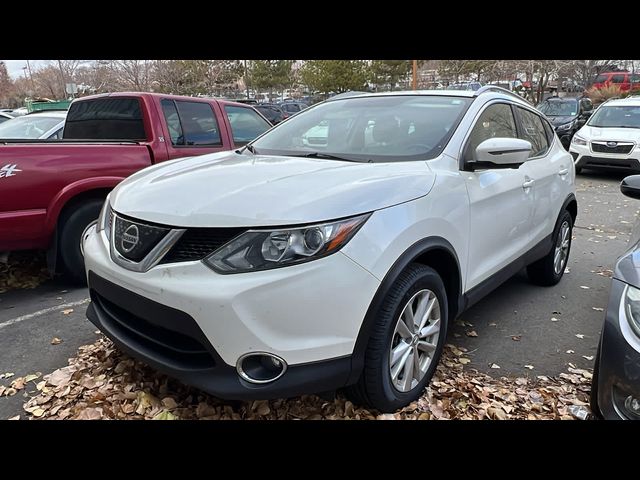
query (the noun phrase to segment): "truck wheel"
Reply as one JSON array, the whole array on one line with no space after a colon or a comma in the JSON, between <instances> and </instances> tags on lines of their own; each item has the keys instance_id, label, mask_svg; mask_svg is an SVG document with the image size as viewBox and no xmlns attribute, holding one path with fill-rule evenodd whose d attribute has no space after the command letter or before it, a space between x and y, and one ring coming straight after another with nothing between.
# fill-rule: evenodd
<instances>
[{"instance_id":1,"label":"truck wheel","mask_svg":"<svg viewBox=\"0 0 640 480\"><path fill-rule=\"evenodd\" d=\"M346 394L356 403L365 404L383 412L390 412L402 408L420 397L433 375L442 352L445 341L448 314L446 289L438 273L431 268L420 264L411 264L399 277L391 288L378 312L365 354L365 363L361 376L356 384L347 388Z\"/></svg>"},{"instance_id":2,"label":"truck wheel","mask_svg":"<svg viewBox=\"0 0 640 480\"><path fill-rule=\"evenodd\" d=\"M61 272L66 279L76 284L82 285L86 284L86 277L84 263L83 253L81 249L81 241L86 229L97 220L104 201L95 199L87 201L66 214L61 220L60 230L59 255L61 262Z\"/></svg>"},{"instance_id":3,"label":"truck wheel","mask_svg":"<svg viewBox=\"0 0 640 480\"><path fill-rule=\"evenodd\" d=\"M563 276L568 260L570 251L571 243L573 221L569 212L565 210L561 216L553 236L553 246L550 252L544 257L528 266L527 271L530 281L535 284L543 286L551 286L557 284Z\"/></svg>"}]
</instances>

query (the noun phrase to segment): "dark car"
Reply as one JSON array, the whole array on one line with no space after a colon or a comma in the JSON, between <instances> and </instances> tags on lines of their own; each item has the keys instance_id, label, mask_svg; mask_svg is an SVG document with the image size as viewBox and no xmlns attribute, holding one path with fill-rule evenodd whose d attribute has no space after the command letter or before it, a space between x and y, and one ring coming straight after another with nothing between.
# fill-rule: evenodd
<instances>
[{"instance_id":1,"label":"dark car","mask_svg":"<svg viewBox=\"0 0 640 480\"><path fill-rule=\"evenodd\" d=\"M616 262L611 286L609 300L594 367L591 395L591 408L594 415L599 418L610 419L629 419L640 420L640 221L639 221L630 240L631 247ZM625 178L621 184L621 192L631 198L640 199L640 175L633 175Z\"/></svg>"},{"instance_id":2,"label":"dark car","mask_svg":"<svg viewBox=\"0 0 640 480\"><path fill-rule=\"evenodd\" d=\"M277 105L273 104L258 104L253 106L257 110L274 125L284 120L289 117L289 114L283 112L281 108Z\"/></svg>"},{"instance_id":3,"label":"dark car","mask_svg":"<svg viewBox=\"0 0 640 480\"><path fill-rule=\"evenodd\" d=\"M593 104L588 98L564 97L550 97L537 105L537 108L549 119L555 130L563 145L568 149L573 135L582 127L593 112Z\"/></svg>"},{"instance_id":4,"label":"dark car","mask_svg":"<svg viewBox=\"0 0 640 480\"><path fill-rule=\"evenodd\" d=\"M278 105L282 110L282 111L290 116L295 114L304 109L308 108L307 104L300 102L285 102Z\"/></svg>"}]
</instances>

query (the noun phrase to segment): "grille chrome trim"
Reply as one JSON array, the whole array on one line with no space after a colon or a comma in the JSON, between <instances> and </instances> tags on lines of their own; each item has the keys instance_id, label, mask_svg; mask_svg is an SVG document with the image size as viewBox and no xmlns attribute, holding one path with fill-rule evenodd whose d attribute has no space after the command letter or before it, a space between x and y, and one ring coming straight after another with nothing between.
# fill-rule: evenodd
<instances>
[{"instance_id":1,"label":"grille chrome trim","mask_svg":"<svg viewBox=\"0 0 640 480\"><path fill-rule=\"evenodd\" d=\"M610 146L607 144L614 141L600 140L591 140L591 151L595 153L616 154L624 154L626 155L631 153L636 145L635 142L615 141L616 146Z\"/></svg>"},{"instance_id":2,"label":"grille chrome trim","mask_svg":"<svg viewBox=\"0 0 640 480\"><path fill-rule=\"evenodd\" d=\"M115 219L119 216L116 212L113 212L113 220L111 224L111 237L109 243L110 255L112 260L121 267L131 271L141 273L146 272L155 266L180 238L187 229L171 229L160 241L139 263L128 259L121 255L115 247L115 227L116 223ZM133 222L144 225L144 222L137 222Z\"/></svg>"}]
</instances>

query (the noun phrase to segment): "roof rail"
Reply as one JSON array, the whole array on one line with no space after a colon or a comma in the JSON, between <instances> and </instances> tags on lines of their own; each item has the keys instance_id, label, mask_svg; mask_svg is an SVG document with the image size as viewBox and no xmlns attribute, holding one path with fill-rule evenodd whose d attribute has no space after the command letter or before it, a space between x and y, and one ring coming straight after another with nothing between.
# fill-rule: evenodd
<instances>
[{"instance_id":1,"label":"roof rail","mask_svg":"<svg viewBox=\"0 0 640 480\"><path fill-rule=\"evenodd\" d=\"M485 85L476 91L474 95L476 97L484 93L491 91L510 95L522 100L526 101L526 99L515 93L502 87L497 86L493 85Z\"/></svg>"}]
</instances>

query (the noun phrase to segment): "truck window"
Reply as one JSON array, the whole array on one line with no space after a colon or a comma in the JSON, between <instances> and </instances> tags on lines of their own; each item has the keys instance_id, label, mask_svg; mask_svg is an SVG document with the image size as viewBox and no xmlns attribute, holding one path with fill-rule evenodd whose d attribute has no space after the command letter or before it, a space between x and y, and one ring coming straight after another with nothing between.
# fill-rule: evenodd
<instances>
[{"instance_id":1,"label":"truck window","mask_svg":"<svg viewBox=\"0 0 640 480\"><path fill-rule=\"evenodd\" d=\"M184 145L184 137L177 109L173 100L163 99L161 103L166 123L169 131L171 142L173 146L180 145Z\"/></svg>"},{"instance_id":2,"label":"truck window","mask_svg":"<svg viewBox=\"0 0 640 480\"><path fill-rule=\"evenodd\" d=\"M251 108L240 107L229 105L225 105L225 111L228 117L232 132L234 143L238 146L245 145L270 128L270 124L255 111Z\"/></svg>"},{"instance_id":3,"label":"truck window","mask_svg":"<svg viewBox=\"0 0 640 480\"><path fill-rule=\"evenodd\" d=\"M142 111L139 99L133 98L114 98L109 97L76 102L71 105L66 120L63 135L63 139L102 140L132 140L136 141L147 140L142 115Z\"/></svg>"},{"instance_id":4,"label":"truck window","mask_svg":"<svg viewBox=\"0 0 640 480\"><path fill-rule=\"evenodd\" d=\"M222 145L219 128L212 108L208 103L183 101L175 101L175 107L177 110L184 141L173 145L202 146L218 146ZM175 120L173 121L174 129L176 125Z\"/></svg>"}]
</instances>

